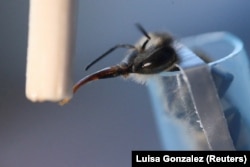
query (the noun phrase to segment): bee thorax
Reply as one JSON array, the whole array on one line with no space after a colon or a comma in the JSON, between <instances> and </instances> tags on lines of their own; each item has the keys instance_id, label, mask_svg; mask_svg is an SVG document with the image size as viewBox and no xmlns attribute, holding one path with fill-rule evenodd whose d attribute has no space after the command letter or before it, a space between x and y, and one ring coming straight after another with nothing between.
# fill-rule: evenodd
<instances>
[{"instance_id":1,"label":"bee thorax","mask_svg":"<svg viewBox=\"0 0 250 167\"><path fill-rule=\"evenodd\" d=\"M148 80L152 77L156 75L157 74L143 74L131 73L126 76L124 77L127 78L136 82L140 84L146 84Z\"/></svg>"}]
</instances>

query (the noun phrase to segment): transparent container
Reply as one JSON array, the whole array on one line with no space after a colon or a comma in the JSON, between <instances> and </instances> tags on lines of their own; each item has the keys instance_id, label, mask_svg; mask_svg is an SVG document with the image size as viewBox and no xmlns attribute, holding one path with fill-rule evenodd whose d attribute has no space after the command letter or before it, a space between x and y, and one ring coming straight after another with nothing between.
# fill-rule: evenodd
<instances>
[{"instance_id":1,"label":"transparent container","mask_svg":"<svg viewBox=\"0 0 250 167\"><path fill-rule=\"evenodd\" d=\"M250 150L250 103L249 99L250 95L250 76L249 59L243 47L242 41L230 33L224 32L214 32L186 38L180 41L205 61L209 66L213 82L215 85L219 102L221 106L230 137L236 150ZM192 89L190 91L190 84L196 83L201 78L197 77L193 78L194 82L187 82L184 72L164 72L154 77L149 81L147 86L149 90L151 99L153 106L153 110L164 150L211 150L209 141L204 133L204 129L210 127L202 127L196 105L198 103L202 103L206 96L204 93L200 93L198 101L194 102ZM218 138L218 145L224 143L219 143L223 135L216 128L208 133L213 134L213 139ZM214 118L217 127L223 126L223 122L218 122L224 119L218 119L217 115L208 115L212 126ZM199 85L194 86L199 88Z\"/></svg>"}]
</instances>

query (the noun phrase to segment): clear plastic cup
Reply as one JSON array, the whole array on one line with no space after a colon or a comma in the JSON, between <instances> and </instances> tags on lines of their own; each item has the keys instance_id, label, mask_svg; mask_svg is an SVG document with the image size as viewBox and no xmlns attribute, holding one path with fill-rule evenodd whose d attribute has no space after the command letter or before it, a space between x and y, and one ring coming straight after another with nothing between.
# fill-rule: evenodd
<instances>
[{"instance_id":1,"label":"clear plastic cup","mask_svg":"<svg viewBox=\"0 0 250 167\"><path fill-rule=\"evenodd\" d=\"M250 73L249 58L244 49L243 44L240 39L227 32L214 32L186 38L181 41L181 42L202 58L206 59L211 70L211 74L214 82L221 106L227 122L226 123L234 146L236 150L250 150L250 103L248 97L250 97ZM179 72L172 72L171 76L168 72L163 72L149 80L148 85L154 113L158 127L161 140L163 145L163 149L170 150L209 150L209 144L207 140L200 122L192 96L192 92L189 88L188 84L183 73ZM215 129L213 136L219 139L220 135ZM200 93L200 99L203 99L207 95ZM217 119L213 114L211 119ZM194 78L198 80L200 78Z\"/></svg>"}]
</instances>

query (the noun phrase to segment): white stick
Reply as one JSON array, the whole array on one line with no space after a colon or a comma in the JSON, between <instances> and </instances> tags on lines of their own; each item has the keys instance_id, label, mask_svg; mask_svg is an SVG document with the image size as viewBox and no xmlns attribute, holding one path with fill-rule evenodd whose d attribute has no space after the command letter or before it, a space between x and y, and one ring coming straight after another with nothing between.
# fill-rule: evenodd
<instances>
[{"instance_id":1,"label":"white stick","mask_svg":"<svg viewBox=\"0 0 250 167\"><path fill-rule=\"evenodd\" d=\"M72 83L71 78L72 58L74 51L75 30L76 12L76 0L30 0L29 28L28 47L27 65L26 74L26 97L33 102L40 101L38 102L49 101L59 101L64 98L70 98L72 95Z\"/></svg>"}]
</instances>

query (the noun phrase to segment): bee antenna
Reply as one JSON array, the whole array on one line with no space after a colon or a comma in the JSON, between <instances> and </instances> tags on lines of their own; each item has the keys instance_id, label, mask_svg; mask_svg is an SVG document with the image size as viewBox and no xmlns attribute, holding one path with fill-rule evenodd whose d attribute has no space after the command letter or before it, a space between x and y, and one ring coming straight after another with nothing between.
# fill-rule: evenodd
<instances>
[{"instance_id":1,"label":"bee antenna","mask_svg":"<svg viewBox=\"0 0 250 167\"><path fill-rule=\"evenodd\" d=\"M143 27L141 27L143 26L138 23L135 24L139 31L145 36L149 39L150 39L150 37L147 32Z\"/></svg>"},{"instance_id":2,"label":"bee antenna","mask_svg":"<svg viewBox=\"0 0 250 167\"><path fill-rule=\"evenodd\" d=\"M97 58L88 65L87 66L85 69L86 71L92 66L106 56L118 48L122 48L135 49L135 46L128 44L117 44L119 45L115 45L115 46L111 48L103 54Z\"/></svg>"}]
</instances>

